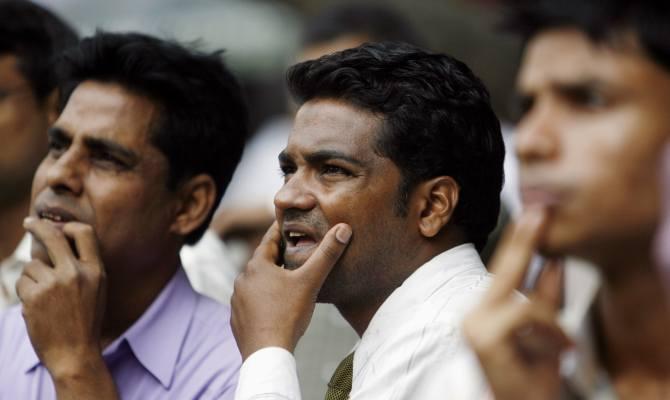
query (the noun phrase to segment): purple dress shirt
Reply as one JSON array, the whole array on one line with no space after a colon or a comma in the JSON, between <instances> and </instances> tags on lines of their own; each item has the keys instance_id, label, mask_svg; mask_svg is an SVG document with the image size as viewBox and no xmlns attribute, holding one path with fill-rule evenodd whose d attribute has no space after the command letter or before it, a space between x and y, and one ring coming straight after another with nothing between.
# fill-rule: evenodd
<instances>
[{"instance_id":1,"label":"purple dress shirt","mask_svg":"<svg viewBox=\"0 0 670 400\"><path fill-rule=\"evenodd\" d=\"M115 382L121 398L142 400L163 399L233 399L241 363L241 358L229 324L230 314L229 308L195 292L181 267L175 275L145 312L130 328L103 351L103 356ZM46 368L41 364L30 343L19 304L0 314L0 400L41 400L56 399L53 382Z\"/></svg>"}]
</instances>

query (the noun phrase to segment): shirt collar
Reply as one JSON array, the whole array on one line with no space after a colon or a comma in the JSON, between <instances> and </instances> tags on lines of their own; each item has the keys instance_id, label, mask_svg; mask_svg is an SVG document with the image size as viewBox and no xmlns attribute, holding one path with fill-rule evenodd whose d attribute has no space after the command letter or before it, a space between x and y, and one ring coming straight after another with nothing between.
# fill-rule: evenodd
<instances>
[{"instance_id":1,"label":"shirt collar","mask_svg":"<svg viewBox=\"0 0 670 400\"><path fill-rule=\"evenodd\" d=\"M453 279L472 274L479 275L483 280L487 275L486 270L473 244L467 243L450 249L437 255L426 263L421 266L403 282L401 286L395 289L376 312L356 347L356 362L361 366L360 357L365 358L365 354L372 354L383 341L386 336L394 334L399 321L408 321L427 300L437 291Z\"/></svg>"},{"instance_id":2,"label":"shirt collar","mask_svg":"<svg viewBox=\"0 0 670 400\"><path fill-rule=\"evenodd\" d=\"M600 363L597 351L596 340L593 330L594 307L601 284L601 279L597 269L581 260L569 259L566 262L566 272L565 297L567 302L559 317L560 324L575 343L575 348L563 356L561 363L561 373L569 389L584 398L595 399L601 399L613 398L613 390L606 372Z\"/></svg>"},{"instance_id":3,"label":"shirt collar","mask_svg":"<svg viewBox=\"0 0 670 400\"><path fill-rule=\"evenodd\" d=\"M29 262L31 259L31 246L32 240L30 234L25 234L14 252L12 257L20 261L25 262Z\"/></svg>"},{"instance_id":4,"label":"shirt collar","mask_svg":"<svg viewBox=\"0 0 670 400\"><path fill-rule=\"evenodd\" d=\"M176 364L190 326L197 302L198 296L189 283L183 268L180 267L173 277L163 289L158 296L137 321L124 333L107 347L103 352L104 358L113 357L125 348L124 344L128 345L139 362L150 373L167 389L171 386ZM29 342L27 348L30 354L26 356L26 373L41 363Z\"/></svg>"}]
</instances>

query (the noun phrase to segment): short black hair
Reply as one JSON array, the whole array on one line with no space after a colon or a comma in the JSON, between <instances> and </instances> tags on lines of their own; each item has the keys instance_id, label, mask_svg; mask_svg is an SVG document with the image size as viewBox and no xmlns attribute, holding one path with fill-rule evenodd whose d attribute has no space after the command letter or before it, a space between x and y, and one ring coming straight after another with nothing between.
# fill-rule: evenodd
<instances>
[{"instance_id":1,"label":"short black hair","mask_svg":"<svg viewBox=\"0 0 670 400\"><path fill-rule=\"evenodd\" d=\"M29 1L23 0L0 0L0 54L11 54L17 57L19 70L29 83L37 101L43 101L58 86L54 67L54 63L57 57L64 49L77 43L77 35L73 29L51 12Z\"/></svg>"},{"instance_id":2,"label":"short black hair","mask_svg":"<svg viewBox=\"0 0 670 400\"><path fill-rule=\"evenodd\" d=\"M420 182L442 175L451 176L460 186L460 198L453 216L453 223L461 228L468 239L481 250L486 243L488 235L495 227L500 207L500 192L503 182L504 146L499 122L491 107L489 93L481 82L465 64L447 55L430 53L412 45L392 42L366 44L295 65L288 72L288 85L292 94L300 104L315 99L338 99L361 109L381 116L384 122L376 144L377 153L392 160L400 169L403 177L399 190L397 214L406 214L410 191Z\"/></svg>"},{"instance_id":3,"label":"short black hair","mask_svg":"<svg viewBox=\"0 0 670 400\"><path fill-rule=\"evenodd\" d=\"M130 91L149 98L158 106L159 115L152 125L152 143L167 157L169 164L168 188L172 190L189 177L202 173L210 175L216 183L216 205L220 200L241 156L248 129L247 108L238 82L222 61L220 52L206 53L189 49L177 43L137 33L108 33L99 31L93 36L82 40L79 45L65 52L60 63L60 75L63 88L63 107L78 84L88 80L116 83ZM215 208L213 207L207 220L197 229L185 238L185 243L190 244L197 242L207 229Z\"/></svg>"},{"instance_id":4,"label":"short black hair","mask_svg":"<svg viewBox=\"0 0 670 400\"><path fill-rule=\"evenodd\" d=\"M399 41L421 46L421 40L418 34L405 18L390 8L381 5L354 3L345 3L331 6L325 9L315 16L309 19L303 31L302 38L302 46L309 46L334 40L346 35L362 35L366 41L374 42L387 41Z\"/></svg>"},{"instance_id":5,"label":"short black hair","mask_svg":"<svg viewBox=\"0 0 670 400\"><path fill-rule=\"evenodd\" d=\"M610 41L621 35L629 32L634 34L651 59L665 69L670 71L670 2L654 0L543 0L505 0L503 28L521 34L526 42L542 31L553 28L569 27L578 29L588 35L590 39L597 43Z\"/></svg>"}]
</instances>

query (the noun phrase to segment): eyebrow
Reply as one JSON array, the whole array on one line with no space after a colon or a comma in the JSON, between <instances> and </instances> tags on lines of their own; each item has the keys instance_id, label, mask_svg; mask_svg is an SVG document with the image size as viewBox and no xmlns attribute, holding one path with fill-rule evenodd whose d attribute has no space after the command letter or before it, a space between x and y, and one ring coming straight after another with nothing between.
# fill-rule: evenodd
<instances>
[{"instance_id":1,"label":"eyebrow","mask_svg":"<svg viewBox=\"0 0 670 400\"><path fill-rule=\"evenodd\" d=\"M138 163L140 158L135 152L111 140L101 138L85 137L84 140L84 144L91 150L101 152L108 152L117 156L123 159L132 166ZM72 140L72 134L60 127L52 127L48 129L48 135L52 140L71 142Z\"/></svg>"},{"instance_id":2,"label":"eyebrow","mask_svg":"<svg viewBox=\"0 0 670 400\"><path fill-rule=\"evenodd\" d=\"M321 150L308 154L305 158L306 161L311 164L316 164L331 160L342 160L360 167L366 166L363 162L342 152L334 150ZM278 156L279 162L282 163L291 163L293 159L284 149Z\"/></svg>"}]
</instances>

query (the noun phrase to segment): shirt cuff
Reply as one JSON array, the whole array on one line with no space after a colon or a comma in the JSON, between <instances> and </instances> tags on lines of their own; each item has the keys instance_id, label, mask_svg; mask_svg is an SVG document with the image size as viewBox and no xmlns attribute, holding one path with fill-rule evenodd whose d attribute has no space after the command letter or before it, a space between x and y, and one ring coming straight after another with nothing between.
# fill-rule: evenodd
<instances>
[{"instance_id":1,"label":"shirt cuff","mask_svg":"<svg viewBox=\"0 0 670 400\"><path fill-rule=\"evenodd\" d=\"M266 347L255 352L245 360L241 367L235 399L240 400L264 399L301 400L299 383L297 375L295 358L288 350L278 347Z\"/></svg>"}]
</instances>

